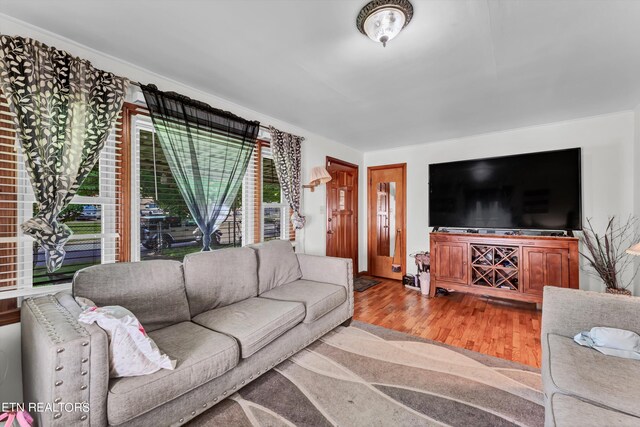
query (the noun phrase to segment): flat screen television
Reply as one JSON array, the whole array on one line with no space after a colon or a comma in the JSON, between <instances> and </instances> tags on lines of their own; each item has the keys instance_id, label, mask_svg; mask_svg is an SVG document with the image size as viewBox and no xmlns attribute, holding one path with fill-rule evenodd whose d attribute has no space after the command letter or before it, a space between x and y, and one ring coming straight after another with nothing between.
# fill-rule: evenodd
<instances>
[{"instance_id":1,"label":"flat screen television","mask_svg":"<svg viewBox=\"0 0 640 427\"><path fill-rule=\"evenodd\" d=\"M581 148L569 149L473 160L434 164L429 164L429 225L433 227L446 227L484 229L569 230L582 230L581 193Z\"/></svg>"}]
</instances>

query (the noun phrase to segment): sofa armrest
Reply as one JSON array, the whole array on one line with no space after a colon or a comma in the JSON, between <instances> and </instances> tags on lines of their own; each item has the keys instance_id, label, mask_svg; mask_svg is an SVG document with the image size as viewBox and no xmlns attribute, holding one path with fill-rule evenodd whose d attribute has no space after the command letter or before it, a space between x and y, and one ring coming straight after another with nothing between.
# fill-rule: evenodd
<instances>
[{"instance_id":1,"label":"sofa armrest","mask_svg":"<svg viewBox=\"0 0 640 427\"><path fill-rule=\"evenodd\" d=\"M585 331L597 326L611 327L630 330L640 334L640 298L571 289L546 286L544 292L542 315L542 334L555 334L571 338L580 332Z\"/></svg>"},{"instance_id":2,"label":"sofa armrest","mask_svg":"<svg viewBox=\"0 0 640 427\"><path fill-rule=\"evenodd\" d=\"M349 258L342 258L322 256L317 256L305 254L295 254L297 255L303 278L303 279L308 280L333 284L346 287L349 306L349 312L352 317L353 314L353 281L354 277L353 272L353 261Z\"/></svg>"},{"instance_id":3,"label":"sofa armrest","mask_svg":"<svg viewBox=\"0 0 640 427\"><path fill-rule=\"evenodd\" d=\"M30 411L39 426L67 426L71 425L94 426L107 426L106 410L109 374L108 339L105 332L97 326L80 324L77 319L81 309L69 293L50 295L26 300L21 309L22 361L24 398L26 404L40 404L40 409Z\"/></svg>"},{"instance_id":4,"label":"sofa armrest","mask_svg":"<svg viewBox=\"0 0 640 427\"><path fill-rule=\"evenodd\" d=\"M298 258L299 264L303 275L303 279L308 280L334 284L347 287L347 291L353 291L353 269L352 260L347 258L341 258L322 256L318 256L303 254L296 254Z\"/></svg>"}]
</instances>

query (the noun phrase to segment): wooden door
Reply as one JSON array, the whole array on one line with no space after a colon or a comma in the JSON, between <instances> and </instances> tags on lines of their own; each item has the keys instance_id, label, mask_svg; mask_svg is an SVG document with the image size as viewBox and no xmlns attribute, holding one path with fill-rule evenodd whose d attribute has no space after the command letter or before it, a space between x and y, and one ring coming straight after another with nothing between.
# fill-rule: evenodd
<instances>
[{"instance_id":1,"label":"wooden door","mask_svg":"<svg viewBox=\"0 0 640 427\"><path fill-rule=\"evenodd\" d=\"M542 295L544 286L569 287L570 282L569 261L569 249L559 248L522 247L523 265L523 292L531 294Z\"/></svg>"},{"instance_id":2,"label":"wooden door","mask_svg":"<svg viewBox=\"0 0 640 427\"><path fill-rule=\"evenodd\" d=\"M437 248L433 248L432 253L434 265L433 273L435 278L440 281L452 282L456 283L467 284L468 272L468 244L463 242L436 242Z\"/></svg>"},{"instance_id":3,"label":"wooden door","mask_svg":"<svg viewBox=\"0 0 640 427\"><path fill-rule=\"evenodd\" d=\"M406 270L406 164L396 164L368 168L368 271L370 275L394 279L401 279ZM392 272L392 262L397 251L396 259L401 263L401 272Z\"/></svg>"},{"instance_id":4,"label":"wooden door","mask_svg":"<svg viewBox=\"0 0 640 427\"><path fill-rule=\"evenodd\" d=\"M354 273L358 271L358 166L353 164L329 157L327 157L326 168L333 179L326 184L327 197L326 250L327 256L352 258Z\"/></svg>"}]
</instances>

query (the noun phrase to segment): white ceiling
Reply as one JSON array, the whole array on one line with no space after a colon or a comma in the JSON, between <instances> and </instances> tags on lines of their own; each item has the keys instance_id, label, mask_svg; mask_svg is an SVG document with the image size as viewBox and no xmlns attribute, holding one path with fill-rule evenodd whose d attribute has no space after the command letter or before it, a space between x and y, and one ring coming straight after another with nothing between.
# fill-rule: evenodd
<instances>
[{"instance_id":1,"label":"white ceiling","mask_svg":"<svg viewBox=\"0 0 640 427\"><path fill-rule=\"evenodd\" d=\"M407 28L384 48L357 32L355 17L367 0L173 0L64 0L0 0L1 12L148 69L364 151L425 142L630 109L640 103L640 0L414 0L414 18Z\"/></svg>"}]
</instances>

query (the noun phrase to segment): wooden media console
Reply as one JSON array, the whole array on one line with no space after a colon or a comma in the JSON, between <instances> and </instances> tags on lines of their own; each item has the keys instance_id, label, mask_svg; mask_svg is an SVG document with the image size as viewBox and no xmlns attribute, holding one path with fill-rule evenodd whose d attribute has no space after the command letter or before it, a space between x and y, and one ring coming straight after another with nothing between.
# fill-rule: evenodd
<instances>
[{"instance_id":1,"label":"wooden media console","mask_svg":"<svg viewBox=\"0 0 640 427\"><path fill-rule=\"evenodd\" d=\"M555 237L539 236L433 232L430 235L431 269L431 280L430 295L434 296L437 287L459 291L541 304L543 286L555 286L579 289L579 264L578 239L573 237Z\"/></svg>"}]
</instances>

